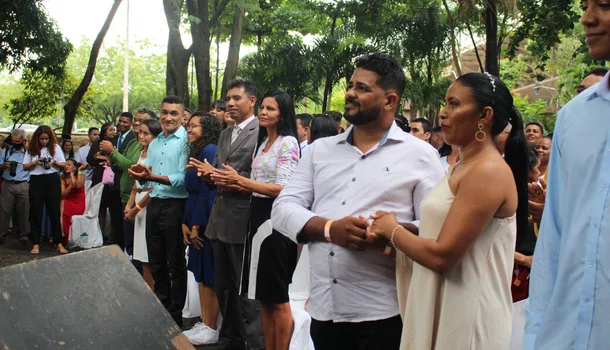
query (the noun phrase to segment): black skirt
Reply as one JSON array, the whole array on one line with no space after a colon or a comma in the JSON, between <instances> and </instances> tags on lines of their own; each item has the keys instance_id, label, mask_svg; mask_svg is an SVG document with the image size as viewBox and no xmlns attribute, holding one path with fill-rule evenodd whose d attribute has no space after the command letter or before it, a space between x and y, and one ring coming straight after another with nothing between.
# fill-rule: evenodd
<instances>
[{"instance_id":1,"label":"black skirt","mask_svg":"<svg viewBox=\"0 0 610 350\"><path fill-rule=\"evenodd\" d=\"M289 301L288 291L297 262L297 244L275 230L262 230L260 234L264 236L256 236L259 229L270 217L274 198L264 198L252 196L250 209L249 232L245 244L245 253L242 273L241 292L247 294L249 298L270 303L285 303ZM249 285L254 290L249 290Z\"/></svg>"}]
</instances>

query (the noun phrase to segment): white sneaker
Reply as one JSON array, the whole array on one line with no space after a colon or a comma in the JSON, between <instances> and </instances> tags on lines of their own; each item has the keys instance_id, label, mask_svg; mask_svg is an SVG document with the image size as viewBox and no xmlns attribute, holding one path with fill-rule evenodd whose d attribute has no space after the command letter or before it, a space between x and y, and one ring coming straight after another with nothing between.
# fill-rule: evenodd
<instances>
[{"instance_id":1,"label":"white sneaker","mask_svg":"<svg viewBox=\"0 0 610 350\"><path fill-rule=\"evenodd\" d=\"M207 327L202 329L198 332L194 332L187 336L189 341L193 345L204 345L217 344L219 336L218 331L206 326Z\"/></svg>"},{"instance_id":2,"label":"white sneaker","mask_svg":"<svg viewBox=\"0 0 610 350\"><path fill-rule=\"evenodd\" d=\"M200 332L201 330L205 328L209 328L207 325L202 322L197 322L192 328L188 330L183 332L185 336L186 335L188 337L193 334L196 333Z\"/></svg>"}]
</instances>

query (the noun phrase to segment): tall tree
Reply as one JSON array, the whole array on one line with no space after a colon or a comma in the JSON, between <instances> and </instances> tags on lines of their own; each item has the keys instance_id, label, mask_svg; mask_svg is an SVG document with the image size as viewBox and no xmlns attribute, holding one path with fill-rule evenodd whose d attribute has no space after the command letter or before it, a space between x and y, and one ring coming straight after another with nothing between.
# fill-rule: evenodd
<instances>
[{"instance_id":1,"label":"tall tree","mask_svg":"<svg viewBox=\"0 0 610 350\"><path fill-rule=\"evenodd\" d=\"M163 0L164 9L166 20L168 24L169 31L167 49L166 87L166 94L178 96L182 98L188 107L190 100L188 78L188 68L192 49L184 47L180 31L181 16L184 0Z\"/></svg>"},{"instance_id":2,"label":"tall tree","mask_svg":"<svg viewBox=\"0 0 610 350\"><path fill-rule=\"evenodd\" d=\"M485 0L485 25L486 37L485 60L485 67L487 72L496 76L499 76L499 50L497 45L498 39L498 25L497 4L497 0Z\"/></svg>"},{"instance_id":3,"label":"tall tree","mask_svg":"<svg viewBox=\"0 0 610 350\"><path fill-rule=\"evenodd\" d=\"M71 134L77 111L86 92L92 80L96 65L99 52L105 36L116 13L121 3L121 0L115 0L100 31L95 40L92 47L88 65L82 81L73 94L68 103L64 106L65 116L64 124L62 134Z\"/></svg>"},{"instance_id":4,"label":"tall tree","mask_svg":"<svg viewBox=\"0 0 610 350\"><path fill-rule=\"evenodd\" d=\"M447 14L450 30L450 40L452 57L453 65L455 69L458 76L462 75L460 62L458 57L459 53L457 50L456 27L456 22L455 17L450 8L448 4L447 0L442 0L443 5Z\"/></svg>"},{"instance_id":5,"label":"tall tree","mask_svg":"<svg viewBox=\"0 0 610 350\"><path fill-rule=\"evenodd\" d=\"M63 75L64 64L73 46L62 36L55 24L50 20L44 10L41 0L17 1L0 1L0 67L5 67L12 71L24 68L29 69L33 72L44 72L53 75Z\"/></svg>"},{"instance_id":6,"label":"tall tree","mask_svg":"<svg viewBox=\"0 0 610 350\"><path fill-rule=\"evenodd\" d=\"M230 41L229 44L229 50L224 72L221 96L225 96L227 91L227 86L231 80L236 78L239 60L239 55L243 34L244 9L236 2L234 10L233 22Z\"/></svg>"},{"instance_id":7,"label":"tall tree","mask_svg":"<svg viewBox=\"0 0 610 350\"><path fill-rule=\"evenodd\" d=\"M193 50L196 73L196 77L198 92L198 110L208 110L211 102L212 90L211 76L210 72L212 31L213 28L218 28L220 17L226 9L229 0L216 1L212 4L207 0L187 0L187 8L190 19L191 33L193 40Z\"/></svg>"}]
</instances>

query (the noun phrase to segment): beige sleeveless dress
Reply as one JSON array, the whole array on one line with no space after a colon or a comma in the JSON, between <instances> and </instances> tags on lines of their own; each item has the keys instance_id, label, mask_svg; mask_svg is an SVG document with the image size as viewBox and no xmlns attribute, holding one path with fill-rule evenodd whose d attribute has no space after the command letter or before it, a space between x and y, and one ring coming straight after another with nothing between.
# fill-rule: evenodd
<instances>
[{"instance_id":1,"label":"beige sleeveless dress","mask_svg":"<svg viewBox=\"0 0 610 350\"><path fill-rule=\"evenodd\" d=\"M400 309L403 320L403 330L400 349L424 350L429 349L449 350L472 349L507 349L510 341L512 324L511 315L512 302L510 288L516 233L516 217L499 219L494 217L460 263L448 272L441 274L435 272L412 261L401 252L397 253L397 284ZM448 183L449 174L439 184L428 193L421 204L420 237L432 239L437 238L454 199Z\"/></svg>"}]
</instances>

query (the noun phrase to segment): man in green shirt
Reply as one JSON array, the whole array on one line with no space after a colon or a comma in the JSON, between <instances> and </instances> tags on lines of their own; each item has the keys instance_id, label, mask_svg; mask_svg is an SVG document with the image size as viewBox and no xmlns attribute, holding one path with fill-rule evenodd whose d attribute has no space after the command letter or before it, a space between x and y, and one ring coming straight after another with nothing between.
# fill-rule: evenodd
<instances>
[{"instance_id":1,"label":"man in green shirt","mask_svg":"<svg viewBox=\"0 0 610 350\"><path fill-rule=\"evenodd\" d=\"M108 141L102 141L99 146L103 151L109 154L109 159L113 167L119 167L122 171L120 182L120 194L123 212L130 196L130 193L134 185L135 180L130 177L127 170L133 165L136 164L140 156L142 149L138 139L140 126L144 120L153 119L158 119L156 113L145 108L141 108L136 113L133 124L133 130L135 138L129 141L122 153L113 147L112 143ZM126 253L131 257L133 255L134 233L134 221L123 220L123 229L125 248Z\"/></svg>"}]
</instances>

